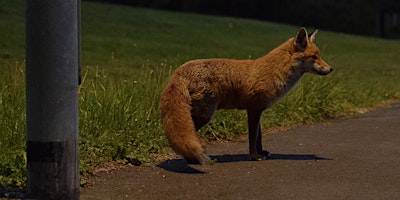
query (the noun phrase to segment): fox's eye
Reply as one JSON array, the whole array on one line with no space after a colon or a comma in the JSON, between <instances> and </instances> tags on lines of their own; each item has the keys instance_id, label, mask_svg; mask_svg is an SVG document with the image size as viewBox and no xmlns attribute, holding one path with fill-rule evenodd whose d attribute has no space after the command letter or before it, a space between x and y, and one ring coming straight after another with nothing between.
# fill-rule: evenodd
<instances>
[{"instance_id":1,"label":"fox's eye","mask_svg":"<svg viewBox=\"0 0 400 200\"><path fill-rule=\"evenodd\" d=\"M315 55L313 55L312 58L313 60L317 60L319 58Z\"/></svg>"}]
</instances>

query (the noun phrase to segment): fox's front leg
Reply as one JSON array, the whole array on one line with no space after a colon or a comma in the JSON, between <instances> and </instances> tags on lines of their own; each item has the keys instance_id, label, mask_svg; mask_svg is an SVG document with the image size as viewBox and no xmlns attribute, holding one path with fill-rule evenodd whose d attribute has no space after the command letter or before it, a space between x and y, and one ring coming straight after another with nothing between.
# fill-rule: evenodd
<instances>
[{"instance_id":1,"label":"fox's front leg","mask_svg":"<svg viewBox=\"0 0 400 200\"><path fill-rule=\"evenodd\" d=\"M268 155L264 155L264 153L262 149L262 136L261 132L260 119L262 111L258 110L248 110L248 121L249 141L249 149L252 160L263 160ZM268 154L268 152L265 153Z\"/></svg>"}]
</instances>

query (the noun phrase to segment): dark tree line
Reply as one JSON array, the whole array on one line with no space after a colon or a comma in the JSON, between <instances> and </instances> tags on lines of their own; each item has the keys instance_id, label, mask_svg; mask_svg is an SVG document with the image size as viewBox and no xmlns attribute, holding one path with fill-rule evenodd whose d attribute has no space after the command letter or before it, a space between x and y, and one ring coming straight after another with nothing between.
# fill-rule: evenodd
<instances>
[{"instance_id":1,"label":"dark tree line","mask_svg":"<svg viewBox=\"0 0 400 200\"><path fill-rule=\"evenodd\" d=\"M277 1L267 0L96 0L99 1L159 9L163 9L184 12L190 12L217 15L251 18L305 26L310 26L335 31L352 33L365 35L386 36L400 36L400 0L281 0Z\"/></svg>"}]
</instances>

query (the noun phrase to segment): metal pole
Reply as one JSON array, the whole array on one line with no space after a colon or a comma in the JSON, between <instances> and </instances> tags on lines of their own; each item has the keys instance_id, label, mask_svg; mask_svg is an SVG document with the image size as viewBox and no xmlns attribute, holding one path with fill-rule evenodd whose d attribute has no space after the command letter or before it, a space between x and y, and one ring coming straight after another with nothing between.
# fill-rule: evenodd
<instances>
[{"instance_id":1,"label":"metal pole","mask_svg":"<svg viewBox=\"0 0 400 200\"><path fill-rule=\"evenodd\" d=\"M80 0L26 0L26 81L27 157L27 198L32 199L79 199L79 175L78 142L78 74L80 52L79 33Z\"/></svg>"}]
</instances>

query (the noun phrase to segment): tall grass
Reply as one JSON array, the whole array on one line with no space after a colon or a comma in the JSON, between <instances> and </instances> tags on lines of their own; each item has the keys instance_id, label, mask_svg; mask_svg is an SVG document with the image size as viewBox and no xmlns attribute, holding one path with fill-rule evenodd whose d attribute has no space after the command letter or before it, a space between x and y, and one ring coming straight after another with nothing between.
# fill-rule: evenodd
<instances>
[{"instance_id":1,"label":"tall grass","mask_svg":"<svg viewBox=\"0 0 400 200\"><path fill-rule=\"evenodd\" d=\"M17 63L12 66L10 65L2 67L2 73L0 73L0 151L0 190L3 184L13 185L19 187L24 186L26 173L25 170L26 166L25 135L25 85L24 81L25 73L23 69L25 63Z\"/></svg>"},{"instance_id":2,"label":"tall grass","mask_svg":"<svg viewBox=\"0 0 400 200\"><path fill-rule=\"evenodd\" d=\"M91 3L83 3L82 9L83 45L83 81L79 89L80 168L82 173L91 173L93 167L100 166L109 161L136 164L152 162L151 154L161 154L169 147L162 130L158 109L160 94L173 70L185 61L196 58L223 57L240 59L255 58L261 56L296 33L297 27L247 20L174 13ZM326 61L334 68L334 73L324 77L307 74L290 93L279 102L263 113L262 120L263 131L275 127L285 127L297 124L314 122L383 105L400 99L400 42L326 32L321 30L316 40ZM23 0L9 1L0 0L0 29L11 33L0 32L0 83L0 190L6 185L23 187L26 179L25 126L25 104L23 20ZM246 112L237 110L219 111L209 125L200 130L199 135L207 139L234 139L246 133L247 129ZM11 24L15 24L12 29L6 29Z\"/></svg>"},{"instance_id":3,"label":"tall grass","mask_svg":"<svg viewBox=\"0 0 400 200\"><path fill-rule=\"evenodd\" d=\"M144 162L151 162L149 154L161 153L166 146L166 141L161 128L158 111L159 94L161 93L162 86L170 72L170 68L163 63L161 65L153 68L144 65L138 73L127 74L122 70L115 70L113 75L98 67L86 67L84 70L84 75L82 84L79 89L80 105L80 130L81 172L89 172L93 166L100 165L109 161L116 161L122 163L130 163L139 165ZM129 76L129 79L122 77Z\"/></svg>"}]
</instances>

